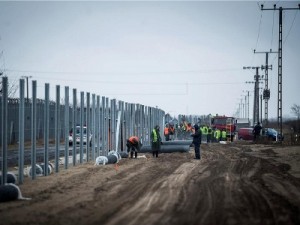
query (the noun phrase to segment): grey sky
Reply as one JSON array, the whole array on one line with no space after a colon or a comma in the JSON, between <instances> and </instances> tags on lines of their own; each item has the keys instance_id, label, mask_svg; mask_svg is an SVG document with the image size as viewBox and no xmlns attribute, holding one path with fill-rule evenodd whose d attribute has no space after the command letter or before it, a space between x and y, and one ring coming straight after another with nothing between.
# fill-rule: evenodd
<instances>
[{"instance_id":1,"label":"grey sky","mask_svg":"<svg viewBox=\"0 0 300 225\"><path fill-rule=\"evenodd\" d=\"M12 82L25 75L37 80L39 97L44 97L44 83L50 83L52 99L54 99L55 85L68 86L83 91L132 103L138 103L148 106L156 106L172 114L220 114L231 115L235 113L244 94L243 90L251 90L250 104L253 105L253 84L246 84L245 81L254 81L255 70L242 70L243 66L260 66L265 63L265 54L253 54L253 48L259 51L278 50L278 11L260 11L260 2L228 1L212 2L197 1L189 2L178 1L130 2L101 2L9 2L1 1L0 6L0 53L0 67ZM300 10L284 11L283 28L283 116L290 115L292 104L299 104L300 64ZM271 99L269 103L269 117L277 117L277 54L271 54L269 62L273 64L273 70L269 72L269 83L271 91ZM299 1L277 1L277 6L290 7L298 7ZM274 2L265 1L265 8L273 7Z\"/></svg>"}]
</instances>

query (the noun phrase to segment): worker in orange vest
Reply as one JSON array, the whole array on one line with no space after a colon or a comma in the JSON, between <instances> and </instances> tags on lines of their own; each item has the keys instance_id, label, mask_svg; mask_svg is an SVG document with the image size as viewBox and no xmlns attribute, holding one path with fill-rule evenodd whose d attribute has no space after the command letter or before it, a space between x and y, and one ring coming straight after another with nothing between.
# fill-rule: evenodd
<instances>
[{"instance_id":1,"label":"worker in orange vest","mask_svg":"<svg viewBox=\"0 0 300 225\"><path fill-rule=\"evenodd\" d=\"M169 131L170 131L168 122L165 126L164 131L165 141L169 141L170 139L170 135Z\"/></svg>"},{"instance_id":2,"label":"worker in orange vest","mask_svg":"<svg viewBox=\"0 0 300 225\"><path fill-rule=\"evenodd\" d=\"M136 136L132 136L128 139L127 140L127 145L126 143L127 149L128 154L130 151L131 158L133 158L133 153L135 154L135 158L137 158L137 154L140 150L142 146L142 144L138 137Z\"/></svg>"},{"instance_id":3,"label":"worker in orange vest","mask_svg":"<svg viewBox=\"0 0 300 225\"><path fill-rule=\"evenodd\" d=\"M169 129L169 140L174 140L175 130L175 129L173 124L170 124Z\"/></svg>"}]
</instances>

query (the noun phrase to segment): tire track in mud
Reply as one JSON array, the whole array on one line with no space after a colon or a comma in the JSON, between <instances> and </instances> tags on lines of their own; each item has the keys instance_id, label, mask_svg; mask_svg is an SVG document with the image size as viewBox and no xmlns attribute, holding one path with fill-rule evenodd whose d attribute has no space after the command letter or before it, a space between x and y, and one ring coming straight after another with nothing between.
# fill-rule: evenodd
<instances>
[{"instance_id":1,"label":"tire track in mud","mask_svg":"<svg viewBox=\"0 0 300 225\"><path fill-rule=\"evenodd\" d=\"M43 182L45 179L45 184L40 186L41 190L39 188L33 187L35 189L27 190L25 185L21 188L26 190L22 194L27 197L29 193L32 200L28 202L14 202L20 205L18 207L14 206L15 209L19 207L18 218L16 218L20 223L37 224L45 223L50 224L73 224L79 221L75 212L77 209L93 206L94 196L95 190L99 185L103 185L103 183L112 183L115 187L114 183L118 183L118 180L111 179L118 174L115 172L114 165L109 165L101 167L96 167L92 165L79 165L79 166L71 168L67 171L63 171L58 175L55 174L47 177L39 177L35 180L29 182ZM10 213L5 213L4 217L1 218L1 221L9 220L11 217ZM129 171L134 169L132 164L128 164L127 168ZM27 222L27 218L34 218L34 220L30 219ZM68 192L73 193L68 196ZM79 220L84 219L79 216ZM36 210L32 210L33 207ZM64 175L66 175L66 180Z\"/></svg>"},{"instance_id":2,"label":"tire track in mud","mask_svg":"<svg viewBox=\"0 0 300 225\"><path fill-rule=\"evenodd\" d=\"M122 182L123 191L118 192L124 194L119 197L117 202L111 203L115 206L108 205L108 210L104 209L103 214L99 217L94 219L92 224L125 224L142 224L148 224L146 223L155 224L156 220L160 218L160 215L165 213L165 210L169 209L170 201L175 196L169 184L170 176L178 185L178 178L180 174L184 174L182 170L175 170L179 167L181 167L182 163L178 157L180 154L176 157L175 155L174 159L170 160L169 155L164 156L157 159L150 159L150 163L143 168L138 174L135 174L134 179L127 179ZM176 174L172 176L173 173ZM172 188L176 190L176 188Z\"/></svg>"},{"instance_id":3,"label":"tire track in mud","mask_svg":"<svg viewBox=\"0 0 300 225\"><path fill-rule=\"evenodd\" d=\"M110 225L119 224L123 221L129 221L125 224L139 224L142 220L144 224L169 224L169 218L168 214L173 214L173 210L175 210L176 204L179 200L179 196L182 201L187 201L186 195L180 196L180 190L184 187L185 178L189 172L195 165L189 162L181 165L173 172L169 176L165 177L161 177L148 187L145 193L135 202L130 206L130 208L119 211L120 216L114 218L107 223Z\"/></svg>"},{"instance_id":4,"label":"tire track in mud","mask_svg":"<svg viewBox=\"0 0 300 225\"><path fill-rule=\"evenodd\" d=\"M54 212L48 212L43 214L44 217L51 217L51 224L69 224L80 223L91 224L95 221L95 224L106 223L108 219L112 219L124 209L126 211L143 193L147 193L151 182L159 187L159 180L166 176L167 177L175 168L182 163L176 157L177 165L162 156L160 159L150 159L145 162L138 160L134 160L130 163L123 161L127 164L123 170L122 164L121 163L119 172L110 172L110 176L107 171L103 174L95 173L100 176L98 178L85 174L91 171L72 176L66 183L71 186L72 197L77 190L79 195L72 204L64 204L64 207L56 210L54 217ZM82 179L88 183L90 183L93 188L92 192L87 189L87 196L83 196L82 189L84 189L86 185L78 181ZM64 197L64 201L71 202L62 195L61 197ZM94 168L88 168L88 170L97 170ZM75 183L70 185L70 181ZM129 215L131 220L132 216L133 215ZM95 180L91 183L91 179ZM91 192L93 197L91 198Z\"/></svg>"},{"instance_id":5,"label":"tire track in mud","mask_svg":"<svg viewBox=\"0 0 300 225\"><path fill-rule=\"evenodd\" d=\"M197 204L191 206L191 208L197 208L200 212L193 215L195 218L191 219L190 224L198 224L192 221L198 220L200 224L295 224L299 223L299 193L297 188L300 185L299 180L274 166L267 160L238 153L239 157L231 157L227 148L213 153L219 154L219 161L211 161L205 172L210 175L205 177L199 176L196 181L197 187L190 186L192 194L198 191L199 195L194 197L194 199L198 197ZM277 186L276 177L279 181L281 193L276 194L276 187L265 189L265 175L271 173L273 178L269 183L273 185ZM297 200L293 199L292 195L297 196ZM225 155L223 151L228 151ZM185 219L182 223L187 222ZM284 192L282 190L290 190Z\"/></svg>"},{"instance_id":6,"label":"tire track in mud","mask_svg":"<svg viewBox=\"0 0 300 225\"><path fill-rule=\"evenodd\" d=\"M208 225L221 224L227 225L244 224L259 225L263 224L288 225L300 224L300 193L299 189L300 179L289 174L289 165L274 161L275 154L269 149L253 153L249 146L237 145L224 145L215 144L201 146L202 161L193 160L193 152L186 154L176 153L159 155L157 159L147 155L148 159L144 160L125 159L120 161L118 171L111 165L102 166L82 165L53 176L39 178L22 186L24 196L34 198L29 202L12 202L5 206L0 205L1 222L4 221L6 225L15 224L47 224L52 225L86 224L90 225L141 224L155 224L190 225L195 224ZM3 216L3 211L10 211ZM262 154L269 154L264 158Z\"/></svg>"}]
</instances>

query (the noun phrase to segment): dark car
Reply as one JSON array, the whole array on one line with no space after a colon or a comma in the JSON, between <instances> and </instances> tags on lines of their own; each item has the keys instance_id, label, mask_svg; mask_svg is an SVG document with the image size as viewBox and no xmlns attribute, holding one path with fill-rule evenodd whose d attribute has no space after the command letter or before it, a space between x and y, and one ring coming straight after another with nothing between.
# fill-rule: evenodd
<instances>
[{"instance_id":1,"label":"dark car","mask_svg":"<svg viewBox=\"0 0 300 225\"><path fill-rule=\"evenodd\" d=\"M272 128L263 128L262 133L262 135L266 137L270 140L275 141L282 141L283 139L283 135L282 135L274 129Z\"/></svg>"}]
</instances>

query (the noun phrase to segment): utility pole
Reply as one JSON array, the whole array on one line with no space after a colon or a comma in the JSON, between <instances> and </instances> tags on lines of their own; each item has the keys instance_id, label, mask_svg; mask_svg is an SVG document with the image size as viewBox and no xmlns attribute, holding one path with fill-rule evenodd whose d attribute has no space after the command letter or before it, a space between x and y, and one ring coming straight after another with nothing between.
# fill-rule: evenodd
<instances>
[{"instance_id":1,"label":"utility pole","mask_svg":"<svg viewBox=\"0 0 300 225\"><path fill-rule=\"evenodd\" d=\"M249 113L250 109L249 100L250 95L249 93L250 91L243 90L243 92L247 92L247 95L245 95L245 118L249 119L248 120L249 125L250 123Z\"/></svg>"},{"instance_id":2,"label":"utility pole","mask_svg":"<svg viewBox=\"0 0 300 225\"><path fill-rule=\"evenodd\" d=\"M261 125L263 123L262 116L262 103L263 97L262 99L262 94L260 94L260 111L261 115L260 113Z\"/></svg>"},{"instance_id":3,"label":"utility pole","mask_svg":"<svg viewBox=\"0 0 300 225\"><path fill-rule=\"evenodd\" d=\"M253 114L253 125L254 125L259 122L259 85L260 75L258 74L259 68L263 68L261 67L253 67L247 66L249 67L243 67L243 69L254 69L256 70L256 74L254 76L254 97ZM245 82L248 83L253 83L251 82Z\"/></svg>"},{"instance_id":4,"label":"utility pole","mask_svg":"<svg viewBox=\"0 0 300 225\"><path fill-rule=\"evenodd\" d=\"M263 67L265 71L265 88L263 92L263 98L265 101L265 115L264 126L268 126L268 101L270 98L270 89L268 87L268 69L272 69L272 65L269 66L268 63L268 57L270 53L279 53L277 52L272 52L272 50L271 48L269 52L256 52L256 50L254 50L254 54L259 53L265 53L266 55L266 63L264 67ZM261 119L262 121L262 118Z\"/></svg>"},{"instance_id":5,"label":"utility pole","mask_svg":"<svg viewBox=\"0 0 300 225\"><path fill-rule=\"evenodd\" d=\"M282 20L282 14L283 10L300 10L300 4L298 4L298 8L285 8L281 7L277 8L275 3L273 7L274 8L269 8L265 9L263 3L261 6L261 10L278 10L279 12L279 36L278 55L278 127L280 128L280 132L282 135L282 33L283 33L282 29L283 25Z\"/></svg>"},{"instance_id":6,"label":"utility pole","mask_svg":"<svg viewBox=\"0 0 300 225\"><path fill-rule=\"evenodd\" d=\"M249 102L249 91L247 91L248 102L247 103L247 114L248 122L250 125L249 114L249 110L250 112L249 107L250 107Z\"/></svg>"}]
</instances>

